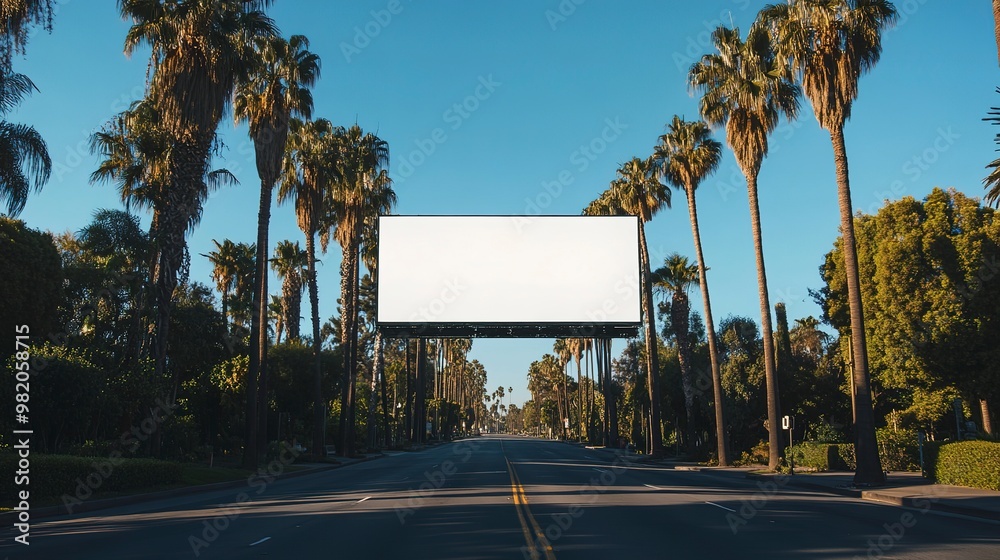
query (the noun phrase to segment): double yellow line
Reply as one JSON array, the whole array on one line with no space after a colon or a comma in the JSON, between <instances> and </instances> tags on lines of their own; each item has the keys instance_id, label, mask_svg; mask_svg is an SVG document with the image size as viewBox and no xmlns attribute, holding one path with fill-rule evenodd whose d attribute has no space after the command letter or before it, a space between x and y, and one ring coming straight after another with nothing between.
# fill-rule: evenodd
<instances>
[{"instance_id":1,"label":"double yellow line","mask_svg":"<svg viewBox=\"0 0 1000 560\"><path fill-rule=\"evenodd\" d=\"M546 537L543 530L530 512L527 497L511 462L505 457L507 468L510 474L513 500L528 548L531 560L539 560L543 555L546 560L555 560L553 548Z\"/></svg>"}]
</instances>

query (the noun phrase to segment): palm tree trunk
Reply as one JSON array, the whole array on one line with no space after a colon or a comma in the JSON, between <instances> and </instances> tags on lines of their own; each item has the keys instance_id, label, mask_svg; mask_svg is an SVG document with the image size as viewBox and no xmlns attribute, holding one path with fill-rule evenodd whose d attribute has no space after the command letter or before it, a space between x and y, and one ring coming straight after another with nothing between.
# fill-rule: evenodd
<instances>
[{"instance_id":1,"label":"palm tree trunk","mask_svg":"<svg viewBox=\"0 0 1000 560\"><path fill-rule=\"evenodd\" d=\"M995 38L998 50L998 63L1000 63L1000 0L993 0L992 7L993 5L993 10L995 33Z\"/></svg>"},{"instance_id":2,"label":"palm tree trunk","mask_svg":"<svg viewBox=\"0 0 1000 560\"><path fill-rule=\"evenodd\" d=\"M342 250L341 274L341 346L343 370L341 388L341 408L338 427L339 445L339 453L343 456L349 456L352 445L349 441L348 427L350 399L350 386L353 375L353 370L351 362L351 345L350 341L352 329L350 324L353 314L350 308L353 301L353 296L350 287L353 277L353 266L350 246Z\"/></svg>"},{"instance_id":3,"label":"palm tree trunk","mask_svg":"<svg viewBox=\"0 0 1000 560\"><path fill-rule=\"evenodd\" d=\"M719 466L728 466L728 443L725 431L725 422L723 394L714 323L707 280L707 270L702 250L694 187L684 188L687 196L689 215L695 247L699 274L699 285L704 306L704 317L710 357L716 429L717 450Z\"/></svg>"},{"instance_id":4,"label":"palm tree trunk","mask_svg":"<svg viewBox=\"0 0 1000 560\"><path fill-rule=\"evenodd\" d=\"M682 289L673 293L671 309L671 320L678 350L678 360L681 372L681 383L685 406L685 419L686 423L683 430L684 446L690 451L694 451L695 415L695 392L692 371L691 344L689 334L689 301Z\"/></svg>"},{"instance_id":5,"label":"palm tree trunk","mask_svg":"<svg viewBox=\"0 0 1000 560\"><path fill-rule=\"evenodd\" d=\"M425 442L426 426L426 409L425 396L426 390L426 339L422 337L418 340L416 358L416 381L414 405L413 434L413 442L420 444Z\"/></svg>"},{"instance_id":6,"label":"palm tree trunk","mask_svg":"<svg viewBox=\"0 0 1000 560\"><path fill-rule=\"evenodd\" d=\"M367 423L368 425L368 446L370 450L378 447L377 434L377 416L376 412L377 406L378 382L381 375L384 361L383 344L383 339L381 331L376 331L374 343L372 374Z\"/></svg>"},{"instance_id":7,"label":"palm tree trunk","mask_svg":"<svg viewBox=\"0 0 1000 560\"><path fill-rule=\"evenodd\" d=\"M757 178L756 174L748 174L747 181L755 252L761 315L761 326L765 367L769 446L769 469L773 471L779 467L781 455L781 436L778 422L779 414L778 388L775 367L771 317L765 266L763 255L761 228L758 199Z\"/></svg>"},{"instance_id":8,"label":"palm tree trunk","mask_svg":"<svg viewBox=\"0 0 1000 560\"><path fill-rule=\"evenodd\" d=\"M617 401L617 393L612 370L611 343L611 339L606 339L602 341L602 360L604 361L605 395L609 438L611 447L619 448L619 431Z\"/></svg>"},{"instance_id":9,"label":"palm tree trunk","mask_svg":"<svg viewBox=\"0 0 1000 560\"><path fill-rule=\"evenodd\" d=\"M306 238L308 288L310 296L312 327L314 370L314 400L313 455L319 457L323 456L325 447L324 434L324 426L326 419L324 412L324 402L322 390L321 342L320 335L318 293L316 274L315 234L316 229L312 223Z\"/></svg>"},{"instance_id":10,"label":"palm tree trunk","mask_svg":"<svg viewBox=\"0 0 1000 560\"><path fill-rule=\"evenodd\" d=\"M351 286L352 293L351 316L351 362L353 371L350 388L350 412L348 420L348 429L352 452L354 447L356 429L357 397L357 365L359 361L359 321L358 316L360 289L360 257L359 248L356 243L351 251L354 257Z\"/></svg>"},{"instance_id":11,"label":"palm tree trunk","mask_svg":"<svg viewBox=\"0 0 1000 560\"><path fill-rule=\"evenodd\" d=\"M988 435L992 436L994 434L988 401L987 399L980 399L980 408L982 417L983 431Z\"/></svg>"},{"instance_id":12,"label":"palm tree trunk","mask_svg":"<svg viewBox=\"0 0 1000 560\"><path fill-rule=\"evenodd\" d=\"M255 468L261 450L266 447L266 395L263 390L266 380L262 365L266 351L266 338L263 334L262 321L267 315L267 270L268 234L273 183L268 182L268 178L261 180L256 248L256 268L253 286L252 300L248 381L245 391L246 395L246 439L257 438L258 442L252 465L248 459L244 458L244 468ZM264 445L260 445L260 439L264 439ZM258 393L261 401L258 407Z\"/></svg>"},{"instance_id":13,"label":"palm tree trunk","mask_svg":"<svg viewBox=\"0 0 1000 560\"><path fill-rule=\"evenodd\" d=\"M659 375L658 347L653 309L652 284L647 242L644 229L644 223L640 221L639 226L643 288L643 308L646 318L647 380L647 386L650 400L649 429L649 436L651 440L650 454L657 457L663 455L660 406L659 397Z\"/></svg>"},{"instance_id":14,"label":"palm tree trunk","mask_svg":"<svg viewBox=\"0 0 1000 560\"><path fill-rule=\"evenodd\" d=\"M388 406L386 381L384 369L384 341L381 349L383 354L379 359L379 370L378 372L381 386L382 418L383 444L384 448L389 448L390 444L390 439L389 406Z\"/></svg>"},{"instance_id":15,"label":"palm tree trunk","mask_svg":"<svg viewBox=\"0 0 1000 560\"><path fill-rule=\"evenodd\" d=\"M855 397L855 426L856 470L853 483L867 485L884 483L885 477L878 452L875 430L875 421L869 374L865 330L854 229L853 213L849 181L849 171L843 132L843 124L832 128L830 133L833 146L836 169L845 265L851 322L851 335L854 363L853 374Z\"/></svg>"},{"instance_id":16,"label":"palm tree trunk","mask_svg":"<svg viewBox=\"0 0 1000 560\"><path fill-rule=\"evenodd\" d=\"M582 442L586 428L584 415L583 396L584 387L582 383L582 375L580 359L579 359L578 355L574 357L576 363L578 387L577 396L578 420L577 424L581 432L577 435ZM581 340L583 339L578 339L577 345Z\"/></svg>"}]
</instances>

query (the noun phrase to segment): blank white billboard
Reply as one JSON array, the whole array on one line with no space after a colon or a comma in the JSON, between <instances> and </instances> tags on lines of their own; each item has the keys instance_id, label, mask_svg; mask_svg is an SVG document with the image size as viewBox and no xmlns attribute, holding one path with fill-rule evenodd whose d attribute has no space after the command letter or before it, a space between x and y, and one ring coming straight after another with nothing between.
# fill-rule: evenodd
<instances>
[{"instance_id":1,"label":"blank white billboard","mask_svg":"<svg viewBox=\"0 0 1000 560\"><path fill-rule=\"evenodd\" d=\"M636 217L559 216L545 217L504 216L387 216L379 218L378 295L377 321L381 327L421 326L420 332L434 332L434 327L448 326L450 335L462 336L465 328L479 326L548 327L548 331L537 335L561 335L558 328L606 325L638 327L640 315L638 221ZM402 329L406 332L419 332L415 329Z\"/></svg>"}]
</instances>

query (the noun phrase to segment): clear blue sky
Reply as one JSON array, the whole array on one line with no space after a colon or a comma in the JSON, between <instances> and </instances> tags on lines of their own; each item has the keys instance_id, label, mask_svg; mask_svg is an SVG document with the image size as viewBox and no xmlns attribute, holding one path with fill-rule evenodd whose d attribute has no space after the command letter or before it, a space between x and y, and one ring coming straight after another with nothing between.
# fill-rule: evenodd
<instances>
[{"instance_id":1,"label":"clear blue sky","mask_svg":"<svg viewBox=\"0 0 1000 560\"><path fill-rule=\"evenodd\" d=\"M620 162L648 155L672 114L695 118L698 106L685 84L689 63L709 49L708 30L730 21L745 30L764 2L746 0L664 1L646 0L399 0L278 0L270 12L284 34L306 34L323 62L322 77L315 91L315 114L346 126L355 122L390 142L399 214L520 214L536 203L545 214L575 214L607 187ZM903 14L899 25L885 36L882 63L864 80L846 133L855 209L873 212L886 198L923 197L935 186L952 187L980 197L984 165L994 158L993 128L982 120L991 105L1000 105L993 88L1000 85L989 2L910 0L896 4ZM60 0L52 34L37 33L14 68L32 78L40 89L9 120L34 125L46 139L56 169L43 193L31 197L21 217L32 227L59 232L83 228L97 208L120 208L114 188L87 184L97 160L87 151L88 134L143 93L148 56L144 51L129 60L121 53L126 28L112 1ZM772 302L785 301L791 319L820 314L806 292L821 285L817 269L836 236L839 223L831 145L805 102L801 119L778 130L759 179L765 253ZM760 320L745 183L728 149L721 169L699 189L700 219L716 321L735 313ZM226 121L220 131L228 149L217 164L233 171L243 184L217 192L207 202L201 227L190 237L192 279L210 284L210 266L202 256L213 240L255 241L258 181L246 132ZM472 354L487 366L490 387L514 385L514 402L525 400L527 365L551 349L551 340L476 340ZM675 251L694 257L684 198L676 195L674 208L661 213L647 227L654 264ZM319 270L321 318L333 316L338 289L339 250L332 250ZM302 239L290 207L274 207L270 240ZM544 185L558 180L562 171L569 180L550 197Z\"/></svg>"}]
</instances>

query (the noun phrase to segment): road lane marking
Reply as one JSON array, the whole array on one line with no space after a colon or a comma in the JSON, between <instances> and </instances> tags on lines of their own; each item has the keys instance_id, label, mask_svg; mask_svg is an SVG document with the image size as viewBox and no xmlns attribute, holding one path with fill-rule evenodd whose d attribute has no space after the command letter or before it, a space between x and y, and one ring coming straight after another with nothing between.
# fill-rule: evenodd
<instances>
[{"instance_id":1,"label":"road lane marking","mask_svg":"<svg viewBox=\"0 0 1000 560\"><path fill-rule=\"evenodd\" d=\"M704 503L732 512L736 513L736 510L711 502L707 501Z\"/></svg>"},{"instance_id":2,"label":"road lane marking","mask_svg":"<svg viewBox=\"0 0 1000 560\"><path fill-rule=\"evenodd\" d=\"M530 512L527 497L511 462L505 457L510 476L513 500L528 548L529 553L532 560L539 560L539 549L546 560L555 560L554 550L545 535L543 530ZM535 536L531 536L533 529Z\"/></svg>"},{"instance_id":3,"label":"road lane marking","mask_svg":"<svg viewBox=\"0 0 1000 560\"><path fill-rule=\"evenodd\" d=\"M648 484L645 484L643 485L647 487L656 490L664 490L664 488L662 488Z\"/></svg>"},{"instance_id":4,"label":"road lane marking","mask_svg":"<svg viewBox=\"0 0 1000 560\"><path fill-rule=\"evenodd\" d=\"M372 496L368 496L356 502L358 504L359 504L368 500L371 499Z\"/></svg>"},{"instance_id":5,"label":"road lane marking","mask_svg":"<svg viewBox=\"0 0 1000 560\"><path fill-rule=\"evenodd\" d=\"M266 537L264 538L259 540L255 542L250 544L249 546L255 546L262 543L267 541L271 539L271 537Z\"/></svg>"}]
</instances>

